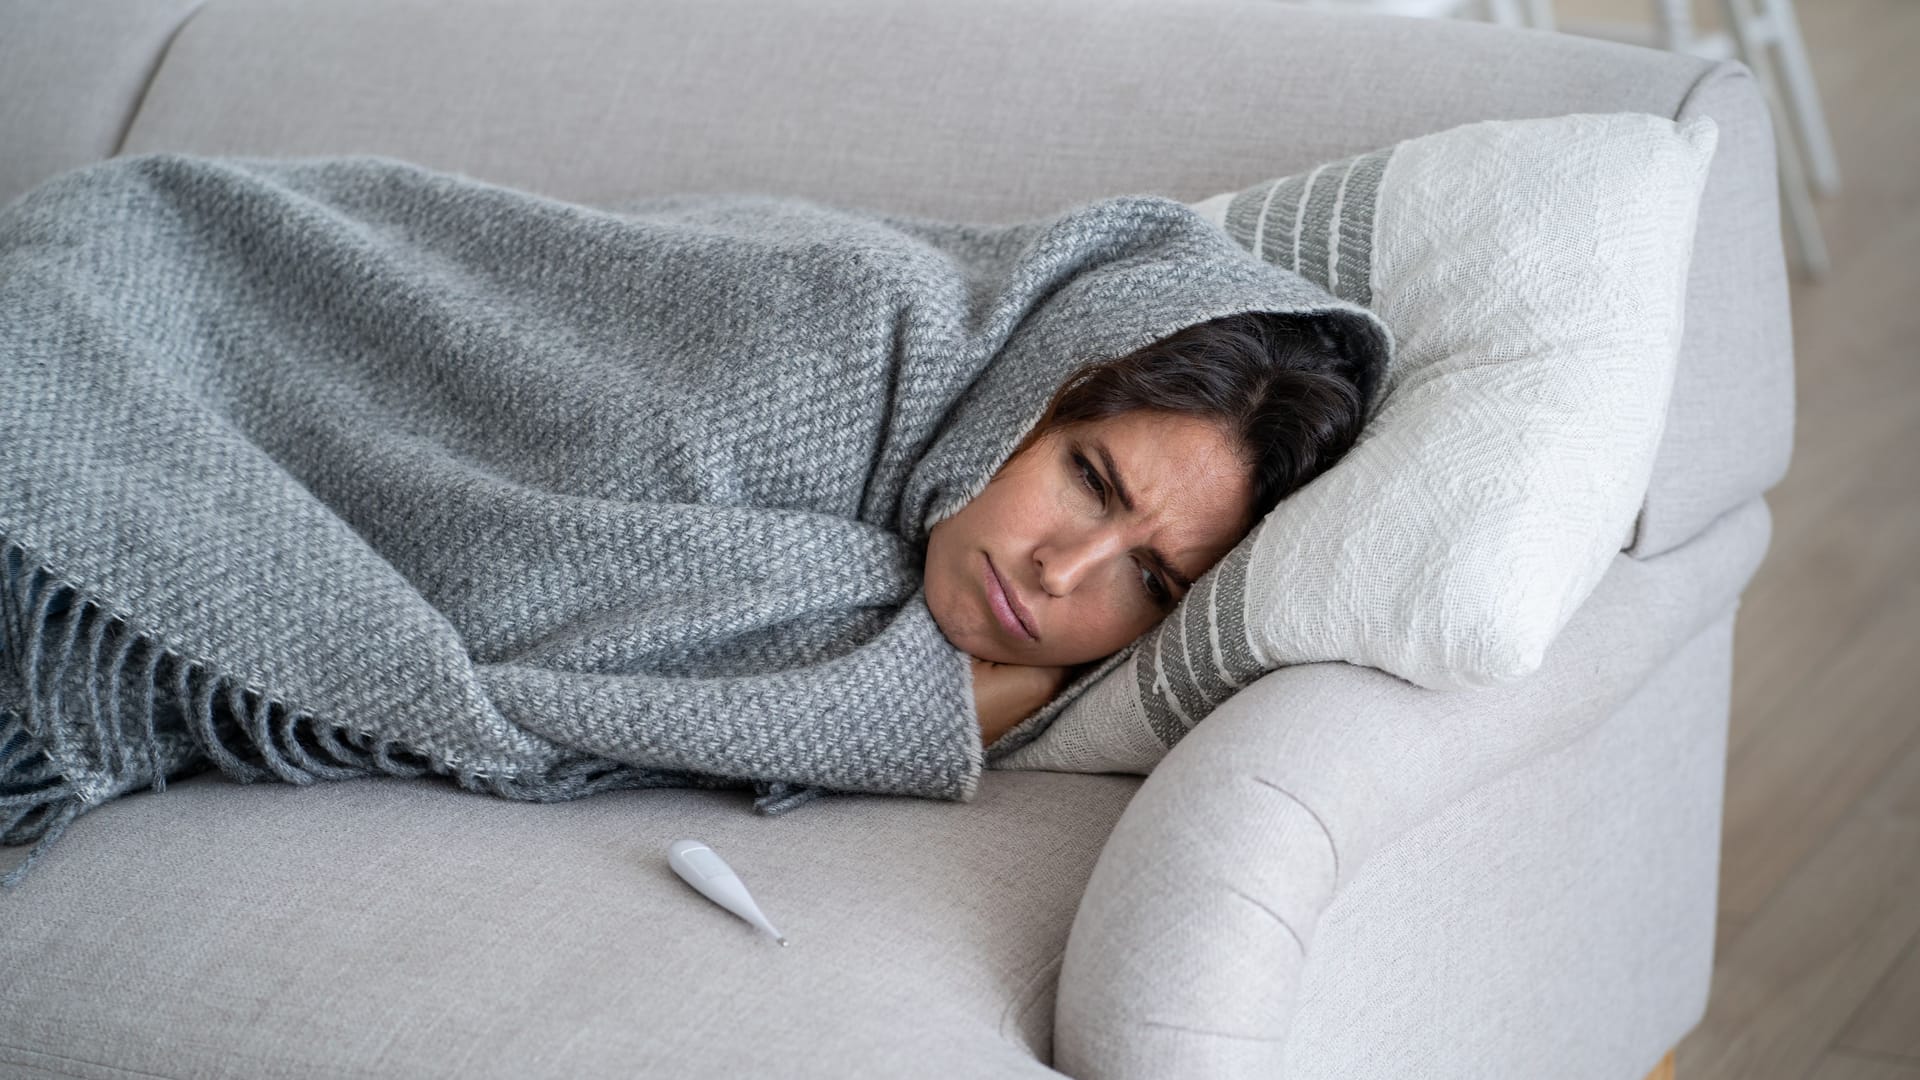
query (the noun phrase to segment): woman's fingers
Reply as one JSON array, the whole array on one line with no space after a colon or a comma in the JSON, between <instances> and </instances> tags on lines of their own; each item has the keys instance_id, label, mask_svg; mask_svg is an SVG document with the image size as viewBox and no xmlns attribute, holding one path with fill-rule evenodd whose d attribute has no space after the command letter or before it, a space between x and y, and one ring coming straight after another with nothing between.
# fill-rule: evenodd
<instances>
[{"instance_id":1,"label":"woman's fingers","mask_svg":"<svg viewBox=\"0 0 1920 1080\"><path fill-rule=\"evenodd\" d=\"M1032 666L985 661L975 657L972 661L976 707L984 741L989 745L1000 736L1046 704L1066 685L1070 669L1062 667Z\"/></svg>"}]
</instances>

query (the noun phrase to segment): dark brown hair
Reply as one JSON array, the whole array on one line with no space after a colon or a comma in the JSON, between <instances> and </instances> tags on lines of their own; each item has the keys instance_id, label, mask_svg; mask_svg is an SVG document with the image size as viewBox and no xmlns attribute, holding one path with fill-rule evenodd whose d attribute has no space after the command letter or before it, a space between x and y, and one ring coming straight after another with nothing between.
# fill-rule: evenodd
<instances>
[{"instance_id":1,"label":"dark brown hair","mask_svg":"<svg viewBox=\"0 0 1920 1080\"><path fill-rule=\"evenodd\" d=\"M1193 325L1118 358L1085 363L1067 377L1016 454L1050 431L1142 409L1192 416L1222 424L1234 440L1253 480L1252 522L1259 522L1276 504L1335 464L1357 440L1381 372L1382 360L1359 349L1330 326L1328 318L1249 311Z\"/></svg>"}]
</instances>

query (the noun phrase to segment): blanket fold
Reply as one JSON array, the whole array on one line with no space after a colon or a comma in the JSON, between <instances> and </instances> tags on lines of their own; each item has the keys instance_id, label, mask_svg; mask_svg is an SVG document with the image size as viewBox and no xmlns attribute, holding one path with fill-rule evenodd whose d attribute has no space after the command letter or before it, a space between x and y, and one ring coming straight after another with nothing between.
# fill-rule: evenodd
<instances>
[{"instance_id":1,"label":"blanket fold","mask_svg":"<svg viewBox=\"0 0 1920 1080\"><path fill-rule=\"evenodd\" d=\"M779 813L827 791L970 800L984 768L967 656L947 642L925 606L920 576L927 530L984 487L1070 369L1218 316L1259 309L1352 318L1351 306L1257 258L1178 201L1123 195L1017 224L959 224L755 194L667 195L596 209L385 158L248 159L159 154L115 159L59 176L0 211L0 557L0 843L37 845L4 884L13 885L71 821L102 801L213 766L237 782L437 775L484 794L543 802L632 787L752 788L760 813Z\"/></svg>"}]
</instances>

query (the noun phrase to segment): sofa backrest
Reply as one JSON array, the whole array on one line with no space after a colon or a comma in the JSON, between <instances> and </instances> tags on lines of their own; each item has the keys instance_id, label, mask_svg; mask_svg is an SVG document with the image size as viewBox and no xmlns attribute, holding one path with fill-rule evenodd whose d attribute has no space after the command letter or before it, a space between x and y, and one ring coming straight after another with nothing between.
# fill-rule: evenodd
<instances>
[{"instance_id":1,"label":"sofa backrest","mask_svg":"<svg viewBox=\"0 0 1920 1080\"><path fill-rule=\"evenodd\" d=\"M1768 114L1745 68L1619 44L1481 24L1326 11L1256 0L208 0L196 9L116 0L73 0L57 7L78 22L124 11L176 11L183 19L126 122L119 151L271 155L380 153L570 200L599 204L676 191L764 191L904 213L1004 222L1119 193L1156 193L1190 201L1421 134L1477 120L1606 111L1713 116L1722 128L1692 260L1683 351L1655 478L1627 550L1646 557L1681 544L1713 519L1771 487L1786 471L1792 428L1791 346ZM1 134L43 123L16 102L0 111ZM66 25L63 48L85 55L92 30ZM30 166L0 174L0 183L37 183ZM0 64L0 99L19 96ZM99 93L122 101L121 77Z\"/></svg>"}]
</instances>

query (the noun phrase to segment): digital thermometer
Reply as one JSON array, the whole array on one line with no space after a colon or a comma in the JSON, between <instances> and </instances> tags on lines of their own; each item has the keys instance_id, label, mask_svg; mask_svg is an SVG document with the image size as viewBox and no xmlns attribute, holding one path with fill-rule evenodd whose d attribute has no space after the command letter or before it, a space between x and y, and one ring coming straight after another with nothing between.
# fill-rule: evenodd
<instances>
[{"instance_id":1,"label":"digital thermometer","mask_svg":"<svg viewBox=\"0 0 1920 1080\"><path fill-rule=\"evenodd\" d=\"M772 936L784 947L788 940L776 930L761 912L735 872L707 844L691 839L679 839L670 846L668 860L675 873L709 899Z\"/></svg>"}]
</instances>

